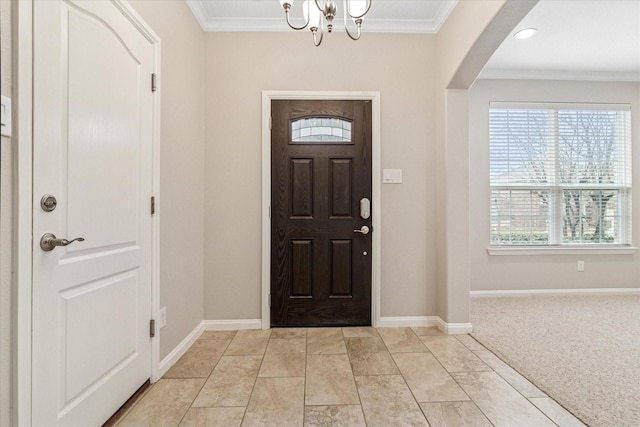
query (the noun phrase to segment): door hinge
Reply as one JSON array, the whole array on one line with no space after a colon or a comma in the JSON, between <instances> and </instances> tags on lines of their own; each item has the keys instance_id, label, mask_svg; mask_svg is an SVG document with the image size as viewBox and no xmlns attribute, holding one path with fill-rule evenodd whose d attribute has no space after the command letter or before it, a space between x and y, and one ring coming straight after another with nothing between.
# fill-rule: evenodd
<instances>
[{"instance_id":1,"label":"door hinge","mask_svg":"<svg viewBox=\"0 0 640 427\"><path fill-rule=\"evenodd\" d=\"M273 295L269 294L269 308L271 308L272 300L272 296Z\"/></svg>"},{"instance_id":2,"label":"door hinge","mask_svg":"<svg viewBox=\"0 0 640 427\"><path fill-rule=\"evenodd\" d=\"M150 205L151 215L154 215L155 213L155 197L153 196L152 195Z\"/></svg>"},{"instance_id":3,"label":"door hinge","mask_svg":"<svg viewBox=\"0 0 640 427\"><path fill-rule=\"evenodd\" d=\"M155 337L155 321L156 320L152 319L150 321L150 337L153 338Z\"/></svg>"},{"instance_id":4,"label":"door hinge","mask_svg":"<svg viewBox=\"0 0 640 427\"><path fill-rule=\"evenodd\" d=\"M152 92L156 92L157 90L157 75L156 73L152 73L151 78L151 90Z\"/></svg>"},{"instance_id":5,"label":"door hinge","mask_svg":"<svg viewBox=\"0 0 640 427\"><path fill-rule=\"evenodd\" d=\"M272 117L269 117L269 129L272 130Z\"/></svg>"}]
</instances>

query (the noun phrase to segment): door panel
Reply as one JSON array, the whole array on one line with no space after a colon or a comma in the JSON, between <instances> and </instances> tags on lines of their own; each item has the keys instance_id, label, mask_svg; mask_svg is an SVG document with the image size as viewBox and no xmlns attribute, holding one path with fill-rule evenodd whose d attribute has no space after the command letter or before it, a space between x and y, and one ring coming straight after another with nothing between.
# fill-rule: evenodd
<instances>
[{"instance_id":1,"label":"door panel","mask_svg":"<svg viewBox=\"0 0 640 427\"><path fill-rule=\"evenodd\" d=\"M66 354L63 359L72 369L62 369L66 374L66 401L71 401L113 368L118 367L129 358L136 355L136 330L128 326L136 323L135 314L138 303L137 289L139 285L139 278L136 270L119 274L113 277L104 278L60 292L62 321L61 329L66 332ZM111 314L115 306L120 315L116 317Z\"/></svg>"},{"instance_id":2,"label":"door panel","mask_svg":"<svg viewBox=\"0 0 640 427\"><path fill-rule=\"evenodd\" d=\"M291 186L292 190L291 197L291 214L292 218L304 219L313 219L313 200L314 196L313 189L313 159L291 159L291 163L290 167L291 173Z\"/></svg>"},{"instance_id":3,"label":"door panel","mask_svg":"<svg viewBox=\"0 0 640 427\"><path fill-rule=\"evenodd\" d=\"M151 316L151 219L149 204L152 188L152 122L153 100L150 85L154 53L152 45L111 1L56 1L34 1L34 41L33 254L32 425L60 426L101 425L149 378L151 370L149 323ZM45 233L53 233L59 238L84 237L84 241L46 251L40 248L40 237ZM56 210L45 212L40 206L40 197L49 193L57 198Z\"/></svg>"},{"instance_id":4,"label":"door panel","mask_svg":"<svg viewBox=\"0 0 640 427\"><path fill-rule=\"evenodd\" d=\"M366 235L353 232L365 225L371 228L372 219L360 219L360 198L371 198L371 103L367 101L272 101L272 177L271 322L272 326L312 326L367 325L371 324L371 234Z\"/></svg>"},{"instance_id":5,"label":"door panel","mask_svg":"<svg viewBox=\"0 0 640 427\"><path fill-rule=\"evenodd\" d=\"M331 172L330 215L332 219L339 218L351 218L353 205L351 172L352 159L331 159Z\"/></svg>"},{"instance_id":6,"label":"door panel","mask_svg":"<svg viewBox=\"0 0 640 427\"><path fill-rule=\"evenodd\" d=\"M109 26L102 25L90 15L70 7L68 18L68 138L66 142L68 179L67 196L69 226L68 235L75 235L88 228L97 225L91 240L86 240L83 249L102 248L119 244L135 242L137 238L136 218L140 215L137 206L140 145L139 129L141 85L148 81L148 76L143 80L140 58L137 58ZM98 181L92 180L94 176L109 177ZM70 246L70 252L79 246ZM118 209L109 209L110 205Z\"/></svg>"},{"instance_id":7,"label":"door panel","mask_svg":"<svg viewBox=\"0 0 640 427\"><path fill-rule=\"evenodd\" d=\"M313 240L292 240L290 249L291 257L291 279L292 287L290 295L291 298L308 298L312 297L313 269Z\"/></svg>"}]
</instances>

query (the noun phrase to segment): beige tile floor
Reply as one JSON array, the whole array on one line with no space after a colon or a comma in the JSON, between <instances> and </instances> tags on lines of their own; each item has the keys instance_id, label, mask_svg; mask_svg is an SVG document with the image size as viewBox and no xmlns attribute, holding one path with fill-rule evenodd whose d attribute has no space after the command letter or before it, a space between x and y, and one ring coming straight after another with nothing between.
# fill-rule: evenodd
<instances>
[{"instance_id":1,"label":"beige tile floor","mask_svg":"<svg viewBox=\"0 0 640 427\"><path fill-rule=\"evenodd\" d=\"M444 335L436 328L328 328L216 331L207 331L163 377L138 399L117 425L118 427L151 426L209 427L214 426L406 426L583 426L578 420L468 335Z\"/></svg>"}]
</instances>

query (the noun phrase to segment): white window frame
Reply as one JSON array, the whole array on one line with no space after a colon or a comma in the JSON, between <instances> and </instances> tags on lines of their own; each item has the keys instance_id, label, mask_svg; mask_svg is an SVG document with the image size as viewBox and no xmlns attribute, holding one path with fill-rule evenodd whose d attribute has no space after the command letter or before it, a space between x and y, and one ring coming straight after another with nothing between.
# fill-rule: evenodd
<instances>
[{"instance_id":1,"label":"white window frame","mask_svg":"<svg viewBox=\"0 0 640 427\"><path fill-rule=\"evenodd\" d=\"M628 186L584 187L579 186L580 190L599 189L612 189L626 193L623 197L619 197L618 203L622 203L618 212L630 212L623 222L622 218L618 218L617 225L619 229L618 241L623 243L562 243L562 223L563 219L562 206L562 196L563 190L577 187L558 183L557 178L549 186L518 185L514 186L490 185L490 194L495 190L529 190L534 187L541 190L548 190L550 194L549 219L549 242L545 244L530 245L506 244L494 244L491 240L487 250L490 255L536 255L559 254L634 254L638 248L632 246L632 229L631 200L632 195L631 178ZM591 103L578 104L574 103L504 102L490 102L489 111L493 109L522 109L555 110L555 120L557 120L557 110L610 110L630 111L630 104L613 104ZM625 163L629 176L631 175L631 120L627 129L628 137L625 156ZM558 144L558 138L556 134L551 140L554 151ZM552 166L556 169L557 163Z\"/></svg>"}]
</instances>

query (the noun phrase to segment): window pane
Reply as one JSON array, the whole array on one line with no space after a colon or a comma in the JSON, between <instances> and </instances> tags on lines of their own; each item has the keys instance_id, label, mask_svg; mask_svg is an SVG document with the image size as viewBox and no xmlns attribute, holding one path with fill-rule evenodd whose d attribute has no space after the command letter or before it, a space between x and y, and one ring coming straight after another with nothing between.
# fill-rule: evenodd
<instances>
[{"instance_id":1,"label":"window pane","mask_svg":"<svg viewBox=\"0 0 640 427\"><path fill-rule=\"evenodd\" d=\"M564 190L563 195L563 243L611 243L616 242L616 235L618 235L618 191L586 190Z\"/></svg>"},{"instance_id":2,"label":"window pane","mask_svg":"<svg viewBox=\"0 0 640 427\"><path fill-rule=\"evenodd\" d=\"M536 245L549 243L548 228L549 192L536 190L493 190L491 194L491 240L492 244Z\"/></svg>"},{"instance_id":3,"label":"window pane","mask_svg":"<svg viewBox=\"0 0 640 427\"><path fill-rule=\"evenodd\" d=\"M322 117L310 117L291 121L291 143L351 143L351 122L343 119Z\"/></svg>"},{"instance_id":4,"label":"window pane","mask_svg":"<svg viewBox=\"0 0 640 427\"><path fill-rule=\"evenodd\" d=\"M562 184L611 184L624 182L624 145L618 142L624 140L617 125L621 112L615 111L581 111L559 110L558 115L558 144L560 180Z\"/></svg>"},{"instance_id":5,"label":"window pane","mask_svg":"<svg viewBox=\"0 0 640 427\"><path fill-rule=\"evenodd\" d=\"M492 185L505 185L521 183L534 184L546 184L549 180L549 174L553 172L553 165L549 165L550 157L550 124L549 112L542 110L508 110L492 109L490 115L490 176Z\"/></svg>"}]
</instances>

